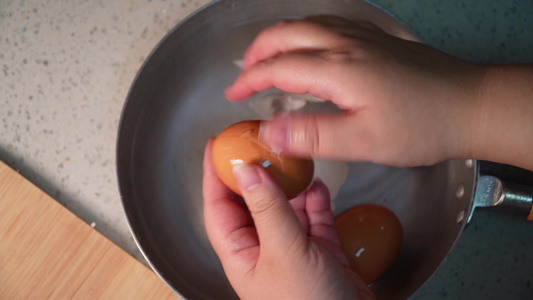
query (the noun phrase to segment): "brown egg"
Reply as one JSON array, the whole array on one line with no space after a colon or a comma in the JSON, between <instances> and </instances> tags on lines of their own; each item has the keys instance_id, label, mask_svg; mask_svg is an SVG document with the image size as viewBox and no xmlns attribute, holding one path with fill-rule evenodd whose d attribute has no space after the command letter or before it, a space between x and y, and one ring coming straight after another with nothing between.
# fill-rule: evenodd
<instances>
[{"instance_id":1,"label":"brown egg","mask_svg":"<svg viewBox=\"0 0 533 300\"><path fill-rule=\"evenodd\" d=\"M240 195L241 193L237 186L232 170L233 165L239 163L255 164L263 166L274 178L284 191L288 199L294 198L306 189L313 179L314 165L312 160L297 158L274 152L267 146L259 142L258 137L260 125L260 120L254 120L252 121L244 121L231 125L222 131L216 138L212 147L212 159L216 172L221 179L231 190Z\"/></svg>"},{"instance_id":2,"label":"brown egg","mask_svg":"<svg viewBox=\"0 0 533 300\"><path fill-rule=\"evenodd\" d=\"M335 219L335 228L339 236L341 248L348 259L351 267L366 283L370 283L378 279L389 267L395 259L401 247L403 232L401 224L399 220L393 212L382 206L370 204L355 207L343 213Z\"/></svg>"}]
</instances>

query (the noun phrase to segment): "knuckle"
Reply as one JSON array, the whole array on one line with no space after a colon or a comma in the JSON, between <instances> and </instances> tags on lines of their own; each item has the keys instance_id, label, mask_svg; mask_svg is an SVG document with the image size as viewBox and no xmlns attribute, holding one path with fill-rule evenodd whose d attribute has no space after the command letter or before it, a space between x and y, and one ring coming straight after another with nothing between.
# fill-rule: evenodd
<instances>
[{"instance_id":1,"label":"knuckle","mask_svg":"<svg viewBox=\"0 0 533 300\"><path fill-rule=\"evenodd\" d=\"M273 32L277 33L281 31L288 31L294 33L300 33L302 34L311 30L315 31L317 30L321 30L321 25L311 21L307 20L295 20L288 19L277 22L272 28Z\"/></svg>"},{"instance_id":2,"label":"knuckle","mask_svg":"<svg viewBox=\"0 0 533 300\"><path fill-rule=\"evenodd\" d=\"M295 27L297 24L295 20L283 20L278 22L274 25L266 30L270 33L268 34L278 34L281 32L288 30Z\"/></svg>"},{"instance_id":3,"label":"knuckle","mask_svg":"<svg viewBox=\"0 0 533 300\"><path fill-rule=\"evenodd\" d=\"M342 38L346 40L335 47L325 50L321 53L322 59L330 63L342 65L355 62L359 62L371 59L376 56L379 52L373 44L371 40L364 38L360 37L348 36L342 35L341 39Z\"/></svg>"},{"instance_id":4,"label":"knuckle","mask_svg":"<svg viewBox=\"0 0 533 300\"><path fill-rule=\"evenodd\" d=\"M276 64L277 60L278 59L272 58L268 58L259 62L258 65L262 68L272 68L272 66Z\"/></svg>"},{"instance_id":5,"label":"knuckle","mask_svg":"<svg viewBox=\"0 0 533 300\"><path fill-rule=\"evenodd\" d=\"M282 32L287 30L293 26L295 21L291 20L282 20L271 26L266 28L267 29L262 30L256 39L256 41L261 40L261 41L268 40L276 36L281 34Z\"/></svg>"},{"instance_id":6,"label":"knuckle","mask_svg":"<svg viewBox=\"0 0 533 300\"><path fill-rule=\"evenodd\" d=\"M263 215L267 214L271 211L275 210L276 207L278 202L270 194L263 191L259 191L254 195L251 196L254 198L253 204L249 205L249 209L253 216L254 215Z\"/></svg>"},{"instance_id":7,"label":"knuckle","mask_svg":"<svg viewBox=\"0 0 533 300\"><path fill-rule=\"evenodd\" d=\"M355 60L356 56L354 55L354 51L351 50L353 49L343 48L335 48L337 49L332 49L328 50L323 53L323 57L326 61L337 64L344 65L350 63L351 63Z\"/></svg>"},{"instance_id":8,"label":"knuckle","mask_svg":"<svg viewBox=\"0 0 533 300\"><path fill-rule=\"evenodd\" d=\"M303 119L300 123L298 128L293 132L291 144L292 143L300 149L310 151L311 156L312 155L320 152L321 148L319 133L319 126L317 116L312 115Z\"/></svg>"}]
</instances>

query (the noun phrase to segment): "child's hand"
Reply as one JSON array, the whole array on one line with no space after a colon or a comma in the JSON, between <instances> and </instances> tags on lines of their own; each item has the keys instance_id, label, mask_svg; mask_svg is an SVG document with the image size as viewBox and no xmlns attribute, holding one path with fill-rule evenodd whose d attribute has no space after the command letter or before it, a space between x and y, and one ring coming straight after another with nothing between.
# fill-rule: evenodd
<instances>
[{"instance_id":1,"label":"child's hand","mask_svg":"<svg viewBox=\"0 0 533 300\"><path fill-rule=\"evenodd\" d=\"M471 156L471 138L478 125L475 110L478 90L483 76L484 67L457 59L422 44L395 38L369 23L353 22L335 17L319 16L297 21L285 21L263 31L248 49L244 57L245 67L241 74L227 90L225 96L232 101L242 100L256 92L275 87L290 93L306 93L330 100L342 109L345 113L322 115L293 115L281 117L268 122L265 128L263 138L270 145L297 155L362 160L397 166L428 165L447 159Z\"/></svg>"},{"instance_id":2,"label":"child's hand","mask_svg":"<svg viewBox=\"0 0 533 300\"><path fill-rule=\"evenodd\" d=\"M207 233L210 241L221 261L227 277L241 299L374 299L373 295L364 282L349 268L347 260L340 248L338 238L333 225L333 218L327 188L323 183L317 182L307 191L288 202L280 188L263 168L253 165L242 166L234 171L240 188L244 197L244 202L221 182L214 170L211 160L211 140L205 150L203 187L204 201L204 216Z\"/></svg>"}]
</instances>

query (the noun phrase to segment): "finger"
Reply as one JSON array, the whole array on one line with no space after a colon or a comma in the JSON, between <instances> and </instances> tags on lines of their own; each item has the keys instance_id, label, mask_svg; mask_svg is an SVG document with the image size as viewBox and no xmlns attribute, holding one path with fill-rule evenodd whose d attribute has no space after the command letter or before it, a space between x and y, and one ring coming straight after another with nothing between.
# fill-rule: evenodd
<instances>
[{"instance_id":1,"label":"finger","mask_svg":"<svg viewBox=\"0 0 533 300\"><path fill-rule=\"evenodd\" d=\"M361 20L354 21L335 16L327 15L318 15L307 17L303 20L287 20L279 22L275 25L263 30L255 39L247 50L244 57L244 69L247 69L260 61L277 56L277 55L293 51L310 51L330 49L344 45L350 42L346 37L366 37L371 36L371 32L382 31L379 27L369 22Z\"/></svg>"},{"instance_id":2,"label":"finger","mask_svg":"<svg viewBox=\"0 0 533 300\"><path fill-rule=\"evenodd\" d=\"M367 158L368 147L365 128L361 125L360 116L355 113L347 113L343 114L296 114L279 116L271 120L265 122L261 136L261 140L272 148L277 149L291 155L306 157L335 158L340 159L363 159Z\"/></svg>"},{"instance_id":3,"label":"finger","mask_svg":"<svg viewBox=\"0 0 533 300\"><path fill-rule=\"evenodd\" d=\"M212 145L215 138L210 138L207 143L204 153L203 170L203 192L205 204L209 205L216 202L219 199L230 198L234 197L232 193L224 184L219 178L216 172L212 163Z\"/></svg>"},{"instance_id":4,"label":"finger","mask_svg":"<svg viewBox=\"0 0 533 300\"><path fill-rule=\"evenodd\" d=\"M321 180L316 180L307 193L306 206L306 210L309 222L309 235L318 238L328 241L340 247L339 239L334 227L334 217L331 208L331 203L328 190L325 184Z\"/></svg>"},{"instance_id":5,"label":"finger","mask_svg":"<svg viewBox=\"0 0 533 300\"><path fill-rule=\"evenodd\" d=\"M308 51L324 49L334 47L345 41L337 33L317 23L301 20L284 20L262 31L256 38L248 48L244 56L244 71L259 62L266 59L274 57L280 54L297 50L304 50Z\"/></svg>"},{"instance_id":6,"label":"finger","mask_svg":"<svg viewBox=\"0 0 533 300\"><path fill-rule=\"evenodd\" d=\"M213 139L209 139L205 151L203 169L204 220L207 234L210 241L215 251L225 267L230 266L237 266L232 261L245 261L240 266L249 268L254 265L257 259L259 242L255 229L251 225L246 211L238 202L233 199L235 195L223 184L217 175L212 164L211 157L211 151Z\"/></svg>"},{"instance_id":7,"label":"finger","mask_svg":"<svg viewBox=\"0 0 533 300\"><path fill-rule=\"evenodd\" d=\"M308 220L306 210L305 211L306 203L307 191L305 191L295 198L289 201L289 203L293 209L304 230L306 235L308 234L308 225L309 227Z\"/></svg>"},{"instance_id":8,"label":"finger","mask_svg":"<svg viewBox=\"0 0 533 300\"><path fill-rule=\"evenodd\" d=\"M233 170L238 186L249 209L256 227L262 251L262 254L275 256L290 251L305 251L307 246L306 242L307 238L299 221L281 189L267 171L261 167L256 165L251 165L241 164L234 166Z\"/></svg>"},{"instance_id":9,"label":"finger","mask_svg":"<svg viewBox=\"0 0 533 300\"><path fill-rule=\"evenodd\" d=\"M316 180L308 191L307 193L306 206L306 211L309 224L309 234L310 238L320 241L321 245L328 251L342 264L348 267L349 263L345 255L341 250L339 238L334 226L334 217L331 209L331 205L329 193L327 186L320 180Z\"/></svg>"},{"instance_id":10,"label":"finger","mask_svg":"<svg viewBox=\"0 0 533 300\"><path fill-rule=\"evenodd\" d=\"M235 101L242 100L257 92L269 89L274 87L289 93L304 94L308 93L317 97L334 101L345 87L336 78L343 75L338 67L343 65L331 61L331 55L327 59L323 52L290 52L261 62L248 69L243 71L238 77L225 91L225 97L230 100Z\"/></svg>"}]
</instances>

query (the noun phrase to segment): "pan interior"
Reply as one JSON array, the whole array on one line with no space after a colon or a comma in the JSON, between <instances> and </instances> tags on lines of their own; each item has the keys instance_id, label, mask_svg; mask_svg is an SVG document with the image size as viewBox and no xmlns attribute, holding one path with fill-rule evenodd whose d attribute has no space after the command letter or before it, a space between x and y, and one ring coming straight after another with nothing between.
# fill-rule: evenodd
<instances>
[{"instance_id":1,"label":"pan interior","mask_svg":"<svg viewBox=\"0 0 533 300\"><path fill-rule=\"evenodd\" d=\"M360 1L310 1L263 0L259 1L218 1L205 8L175 28L159 45L145 63L131 89L121 119L117 149L118 176L124 209L134 237L149 263L168 285L183 297L190 299L231 299L236 297L224 274L218 259L207 240L203 223L201 185L203 150L207 139L228 125L241 120L258 118L245 102L231 103L223 98L224 88L240 73L233 61L241 58L246 48L260 30L282 19L318 14L334 14L353 19L365 19L375 22L389 32L405 38L417 40L401 23L370 4ZM401 220L405 234L400 255L387 274L371 286L379 298L407 298L432 274L452 247L464 224L456 221L462 211L467 215L473 182L473 168L465 167L464 162L456 161L425 168L394 168L364 163L351 163L348 179L334 201L336 215L357 204L374 203L386 206L393 210ZM462 183L464 192L462 197L456 197L456 190Z\"/></svg>"}]
</instances>

